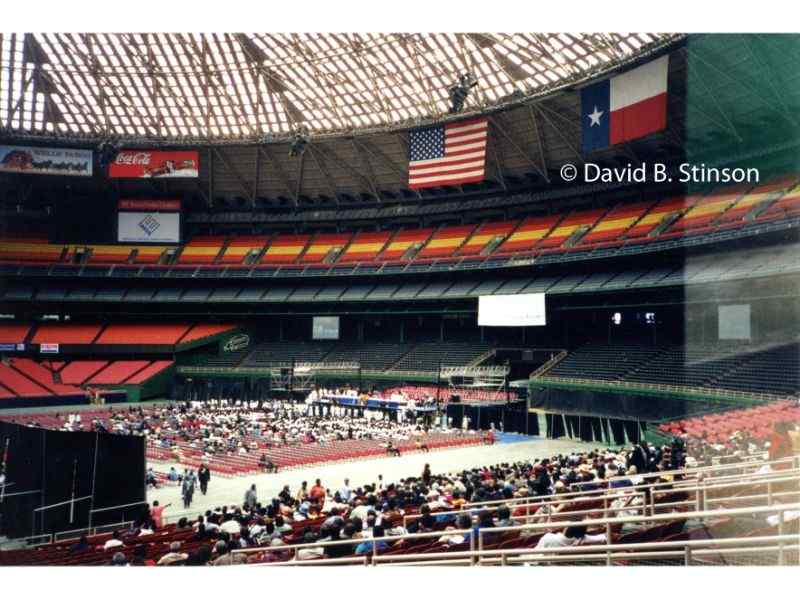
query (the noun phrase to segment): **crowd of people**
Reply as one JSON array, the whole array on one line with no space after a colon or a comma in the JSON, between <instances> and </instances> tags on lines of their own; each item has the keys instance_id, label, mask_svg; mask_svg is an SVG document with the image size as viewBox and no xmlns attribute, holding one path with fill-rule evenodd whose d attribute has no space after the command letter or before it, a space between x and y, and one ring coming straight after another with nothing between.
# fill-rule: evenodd
<instances>
[{"instance_id":1,"label":"crowd of people","mask_svg":"<svg viewBox=\"0 0 800 600\"><path fill-rule=\"evenodd\" d=\"M404 534L441 531L438 542L449 545L464 544L480 530L522 524L521 516L504 503L492 511L480 504L519 498L556 495L577 489L591 490L614 476L614 487L659 480L659 473L702 461L692 456L682 442L676 440L671 446L655 447L644 442L623 450L598 450L582 453L561 454L540 460L500 464L435 475L427 464L419 476L388 483L380 475L374 483L355 487L346 479L341 487L327 486L318 479L310 487L306 481L295 491L286 486L273 498L260 498L255 483L248 488L240 505L218 507L200 514L193 520L183 518L176 524L177 530L192 530L190 540L203 542L191 553L182 553L179 544L158 560L158 564L231 564L248 561L283 560L288 556L279 547L300 543L310 545L296 551L295 560L355 555L372 552L373 543L379 550L403 546L405 540L392 539ZM545 548L606 541L604 535L591 535L581 526L547 534L538 541L536 548ZM126 536L136 536L158 530L165 510L156 504ZM540 518L547 519L570 504L566 498L562 504L542 504ZM636 507L626 502L614 506L620 515L636 514ZM270 552L230 553L234 549L268 547ZM350 544L315 547L315 543L349 540ZM407 514L417 515L404 526L402 517ZM670 479L664 478L663 484L669 487ZM111 539L126 539L123 534Z\"/></svg>"}]
</instances>

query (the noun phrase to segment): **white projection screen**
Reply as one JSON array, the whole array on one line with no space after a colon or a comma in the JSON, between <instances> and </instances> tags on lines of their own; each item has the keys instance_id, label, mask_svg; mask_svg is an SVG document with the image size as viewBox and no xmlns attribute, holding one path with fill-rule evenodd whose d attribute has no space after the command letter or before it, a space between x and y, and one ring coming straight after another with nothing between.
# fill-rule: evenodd
<instances>
[{"instance_id":1,"label":"white projection screen","mask_svg":"<svg viewBox=\"0 0 800 600\"><path fill-rule=\"evenodd\" d=\"M545 293L537 293L530 294L479 296L478 316L478 326L546 326Z\"/></svg>"},{"instance_id":2,"label":"white projection screen","mask_svg":"<svg viewBox=\"0 0 800 600\"><path fill-rule=\"evenodd\" d=\"M180 212L118 212L118 241L130 243L180 243Z\"/></svg>"},{"instance_id":3,"label":"white projection screen","mask_svg":"<svg viewBox=\"0 0 800 600\"><path fill-rule=\"evenodd\" d=\"M730 305L718 306L718 331L720 340L751 340L751 308L749 304L739 304L737 305Z\"/></svg>"},{"instance_id":4,"label":"white projection screen","mask_svg":"<svg viewBox=\"0 0 800 600\"><path fill-rule=\"evenodd\" d=\"M340 318L337 316L314 316L312 324L312 338L315 340L339 340L339 332Z\"/></svg>"}]
</instances>

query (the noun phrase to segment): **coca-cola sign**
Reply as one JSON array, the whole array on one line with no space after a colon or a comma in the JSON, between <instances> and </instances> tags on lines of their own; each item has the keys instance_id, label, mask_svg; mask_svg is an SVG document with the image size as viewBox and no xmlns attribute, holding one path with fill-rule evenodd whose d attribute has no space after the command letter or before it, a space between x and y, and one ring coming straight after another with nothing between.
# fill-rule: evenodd
<instances>
[{"instance_id":1,"label":"coca-cola sign","mask_svg":"<svg viewBox=\"0 0 800 600\"><path fill-rule=\"evenodd\" d=\"M199 174L199 153L195 151L160 151L123 149L117 155L116 159L109 167L108 177L115 178L196 178Z\"/></svg>"}]
</instances>

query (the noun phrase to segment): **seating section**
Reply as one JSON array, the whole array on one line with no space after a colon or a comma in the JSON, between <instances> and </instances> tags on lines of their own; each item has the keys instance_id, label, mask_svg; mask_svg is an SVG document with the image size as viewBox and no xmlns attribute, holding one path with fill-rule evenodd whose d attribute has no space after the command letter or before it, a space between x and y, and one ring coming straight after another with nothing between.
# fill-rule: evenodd
<instances>
[{"instance_id":1,"label":"seating section","mask_svg":"<svg viewBox=\"0 0 800 600\"><path fill-rule=\"evenodd\" d=\"M115 361L111 363L87 381L87 385L116 384L123 384L130 378L150 365L150 361L142 360L134 360L132 361Z\"/></svg>"},{"instance_id":2,"label":"seating section","mask_svg":"<svg viewBox=\"0 0 800 600\"><path fill-rule=\"evenodd\" d=\"M720 344L692 344L685 346L659 346L587 344L575 350L548 370L544 376L575 379L592 379L606 381L728 390L781 397L800 394L800 343L757 346L718 343Z\"/></svg>"},{"instance_id":3,"label":"seating section","mask_svg":"<svg viewBox=\"0 0 800 600\"><path fill-rule=\"evenodd\" d=\"M83 393L81 389L72 385L56 382L53 372L42 365L30 359L11 358L9 362L9 365L54 395L63 396Z\"/></svg>"},{"instance_id":4,"label":"seating section","mask_svg":"<svg viewBox=\"0 0 800 600\"><path fill-rule=\"evenodd\" d=\"M371 343L367 344L351 343L340 343L326 356L326 360L333 362L358 362L363 370L370 371L384 371L399 361L413 346L409 344Z\"/></svg>"},{"instance_id":5,"label":"seating section","mask_svg":"<svg viewBox=\"0 0 800 600\"><path fill-rule=\"evenodd\" d=\"M466 366L488 352L492 347L487 344L479 344L448 342L436 342L434 343L422 343L417 345L388 370L395 372L436 372L439 366Z\"/></svg>"},{"instance_id":6,"label":"seating section","mask_svg":"<svg viewBox=\"0 0 800 600\"><path fill-rule=\"evenodd\" d=\"M452 256L460 247L475 228L474 224L465 226L447 227L437 231L419 253L417 258L436 258Z\"/></svg>"},{"instance_id":7,"label":"seating section","mask_svg":"<svg viewBox=\"0 0 800 600\"><path fill-rule=\"evenodd\" d=\"M575 234L579 234L581 230L588 230L606 213L606 209L597 209L588 211L575 211L568 216L562 221L543 239L539 245L540 248L549 248L554 249L559 247L569 240Z\"/></svg>"},{"instance_id":8,"label":"seating section","mask_svg":"<svg viewBox=\"0 0 800 600\"><path fill-rule=\"evenodd\" d=\"M0 363L0 385L11 393L11 397L44 397L52 395L50 391L32 380L21 372L6 364Z\"/></svg>"},{"instance_id":9,"label":"seating section","mask_svg":"<svg viewBox=\"0 0 800 600\"><path fill-rule=\"evenodd\" d=\"M637 345L611 345L591 344L579 348L569 354L547 372L547 376L581 379L595 379L607 381L615 381L622 380L629 373L640 367L659 352L661 348Z\"/></svg>"},{"instance_id":10,"label":"seating section","mask_svg":"<svg viewBox=\"0 0 800 600\"><path fill-rule=\"evenodd\" d=\"M652 205L652 202L640 202L632 204L620 204L613 209L600 220L581 240L581 244L596 244L619 239L643 216Z\"/></svg>"},{"instance_id":11,"label":"seating section","mask_svg":"<svg viewBox=\"0 0 800 600\"><path fill-rule=\"evenodd\" d=\"M372 261L379 255L386 245L391 236L391 232L371 232L369 233L360 233L356 234L350 244L341 256L338 262L342 263L351 262Z\"/></svg>"},{"instance_id":12,"label":"seating section","mask_svg":"<svg viewBox=\"0 0 800 600\"><path fill-rule=\"evenodd\" d=\"M498 253L503 254L524 251L533 249L553 228L561 219L564 215L551 215L553 216L534 217L530 217L524 220L520 225L505 241L498 249Z\"/></svg>"},{"instance_id":13,"label":"seating section","mask_svg":"<svg viewBox=\"0 0 800 600\"><path fill-rule=\"evenodd\" d=\"M679 435L688 434L691 438L700 439L713 444L726 444L735 432L743 432L753 439L765 441L771 436L777 423L795 423L800 422L800 408L796 401L784 400L756 407L739 410L732 410L708 414L700 417L675 421L659 425L658 429L669 435Z\"/></svg>"},{"instance_id":14,"label":"seating section","mask_svg":"<svg viewBox=\"0 0 800 600\"><path fill-rule=\"evenodd\" d=\"M260 253L268 242L266 236L237 236L229 241L229 243L223 255L220 260L220 263L227 264L242 264L246 256L253 251Z\"/></svg>"},{"instance_id":15,"label":"seating section","mask_svg":"<svg viewBox=\"0 0 800 600\"><path fill-rule=\"evenodd\" d=\"M185 245L178 259L178 264L209 264L214 263L216 258L222 250L225 238L220 236L198 236Z\"/></svg>"},{"instance_id":16,"label":"seating section","mask_svg":"<svg viewBox=\"0 0 800 600\"><path fill-rule=\"evenodd\" d=\"M59 372L60 378L64 384L79 385L83 384L108 365L108 361L100 360L79 360L72 361L65 365Z\"/></svg>"},{"instance_id":17,"label":"seating section","mask_svg":"<svg viewBox=\"0 0 800 600\"><path fill-rule=\"evenodd\" d=\"M62 323L45 323L38 326L31 342L37 344L47 343L70 344L90 344L96 339L102 328L102 325L96 324Z\"/></svg>"},{"instance_id":18,"label":"seating section","mask_svg":"<svg viewBox=\"0 0 800 600\"><path fill-rule=\"evenodd\" d=\"M747 217L748 213L760 205L765 204L782 196L796 184L796 177L789 178L756 186L742 194L738 201L719 218L719 223L724 223L733 224Z\"/></svg>"},{"instance_id":19,"label":"seating section","mask_svg":"<svg viewBox=\"0 0 800 600\"><path fill-rule=\"evenodd\" d=\"M662 222L668 215L681 213L688 207L683 197L672 197L661 200L654 206L632 227L625 234L625 239L634 239L647 238Z\"/></svg>"},{"instance_id":20,"label":"seating section","mask_svg":"<svg viewBox=\"0 0 800 600\"><path fill-rule=\"evenodd\" d=\"M0 238L0 260L7 260L23 262L36 262L47 263L58 262L61 258L64 251L64 246L60 244L50 244L46 238L33 237L27 238L12 238Z\"/></svg>"},{"instance_id":21,"label":"seating section","mask_svg":"<svg viewBox=\"0 0 800 600\"><path fill-rule=\"evenodd\" d=\"M188 267L218 263L227 266L243 265L254 250L260 265L270 266L306 265L336 263L450 260L454 257L499 256L563 252L573 249L582 251L708 233L747 225L753 221L762 222L800 217L800 188L796 174L765 182L750 189L746 186L720 187L705 195L613 203L597 209L580 209L548 215L529 216L524 219L432 228L414 228L380 232L298 234L278 233L271 236L196 236L181 248L176 264ZM55 263L72 261L76 248L90 248L89 264L158 264L168 246L91 245L71 246L50 243L40 234L33 236L0 238L0 261L12 263Z\"/></svg>"},{"instance_id":22,"label":"seating section","mask_svg":"<svg viewBox=\"0 0 800 600\"><path fill-rule=\"evenodd\" d=\"M421 247L429 238L433 234L433 229L429 228L420 229L404 230L398 232L390 241L380 256L381 259L390 261L401 260L410 249L417 247Z\"/></svg>"},{"instance_id":23,"label":"seating section","mask_svg":"<svg viewBox=\"0 0 800 600\"><path fill-rule=\"evenodd\" d=\"M351 234L322 234L315 236L302 256L301 262L306 263L318 263L325 262L331 254L335 252L340 253L347 245L351 238Z\"/></svg>"},{"instance_id":24,"label":"seating section","mask_svg":"<svg viewBox=\"0 0 800 600\"><path fill-rule=\"evenodd\" d=\"M272 264L282 264L295 262L302 253L309 241L310 236L306 235L280 235L273 239L262 258L261 263Z\"/></svg>"},{"instance_id":25,"label":"seating section","mask_svg":"<svg viewBox=\"0 0 800 600\"><path fill-rule=\"evenodd\" d=\"M459 250L457 254L461 256L475 256L483 254L487 248L496 240L504 240L512 231L517 223L513 221L486 223L479 226Z\"/></svg>"},{"instance_id":26,"label":"seating section","mask_svg":"<svg viewBox=\"0 0 800 600\"><path fill-rule=\"evenodd\" d=\"M106 327L95 343L101 345L109 344L118 345L176 345L192 326L187 324L111 324Z\"/></svg>"},{"instance_id":27,"label":"seating section","mask_svg":"<svg viewBox=\"0 0 800 600\"><path fill-rule=\"evenodd\" d=\"M725 189L718 193L713 193L699 199L695 202L691 199L687 199L687 204L693 204L671 227L668 232L695 230L705 228L718 218L741 198L746 189L735 187L731 190Z\"/></svg>"},{"instance_id":28,"label":"seating section","mask_svg":"<svg viewBox=\"0 0 800 600\"><path fill-rule=\"evenodd\" d=\"M152 377L161 373L174 364L174 361L168 360L161 360L157 361L154 361L149 365L125 381L126 384L139 384L143 383Z\"/></svg>"},{"instance_id":29,"label":"seating section","mask_svg":"<svg viewBox=\"0 0 800 600\"><path fill-rule=\"evenodd\" d=\"M19 323L0 322L0 343L9 344L16 344L24 342L31 328L31 325Z\"/></svg>"},{"instance_id":30,"label":"seating section","mask_svg":"<svg viewBox=\"0 0 800 600\"><path fill-rule=\"evenodd\" d=\"M196 324L180 340L180 344L184 344L234 330L237 326L229 324Z\"/></svg>"}]
</instances>

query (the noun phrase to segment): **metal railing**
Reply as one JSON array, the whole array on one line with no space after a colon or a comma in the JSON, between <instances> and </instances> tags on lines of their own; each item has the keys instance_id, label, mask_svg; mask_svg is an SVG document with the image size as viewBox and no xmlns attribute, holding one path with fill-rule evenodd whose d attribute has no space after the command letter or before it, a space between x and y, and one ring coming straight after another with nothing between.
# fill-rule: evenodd
<instances>
[{"instance_id":1,"label":"metal railing","mask_svg":"<svg viewBox=\"0 0 800 600\"><path fill-rule=\"evenodd\" d=\"M635 391L648 393L663 392L672 395L692 396L700 399L762 402L763 401L776 401L788 399L786 394L780 395L766 393L744 392L737 390L729 390L721 388L706 388L681 386L666 384L651 384L625 381L609 381L596 379L552 376L539 376L529 380L534 384L545 384L587 386L598 387L603 389Z\"/></svg>"},{"instance_id":2,"label":"metal railing","mask_svg":"<svg viewBox=\"0 0 800 600\"><path fill-rule=\"evenodd\" d=\"M717 554L722 547L729 547L740 554L765 551L762 545L769 544L768 549L775 553L775 564L783 565L787 564L787 554L800 548L800 534L785 534L785 512L800 511L800 502L762 507L749 507L704 511L692 511L644 516L575 520L482 529L458 529L384 537L379 540L389 544L450 536L469 536L469 550L444 552L393 554L381 554L375 539L354 539L251 548L232 551L237 554L263 556L279 552L282 562L268 563L275 565L297 565L282 560L293 554L295 562L307 562L315 565L336 564L344 559L311 558L297 561L297 551L304 549L324 549L329 547L346 545L353 546L363 542L372 543L369 559L362 564L376 565L396 563L411 564L455 564L487 565L520 562L575 562L588 561L611 566L615 560L643 560L657 558L681 559L687 564L692 564L692 558ZM647 543L614 544L611 533L615 525L635 524L641 526L665 524L676 521L704 521L726 517L750 517L764 514L777 514L779 519L777 535L771 536L666 541ZM572 526L583 526L595 530L606 529L605 543L558 548L485 548L485 536L507 533L530 534L542 533ZM551 555L572 555L561 561L547 559ZM714 550L704 554L697 551L703 549Z\"/></svg>"}]
</instances>

